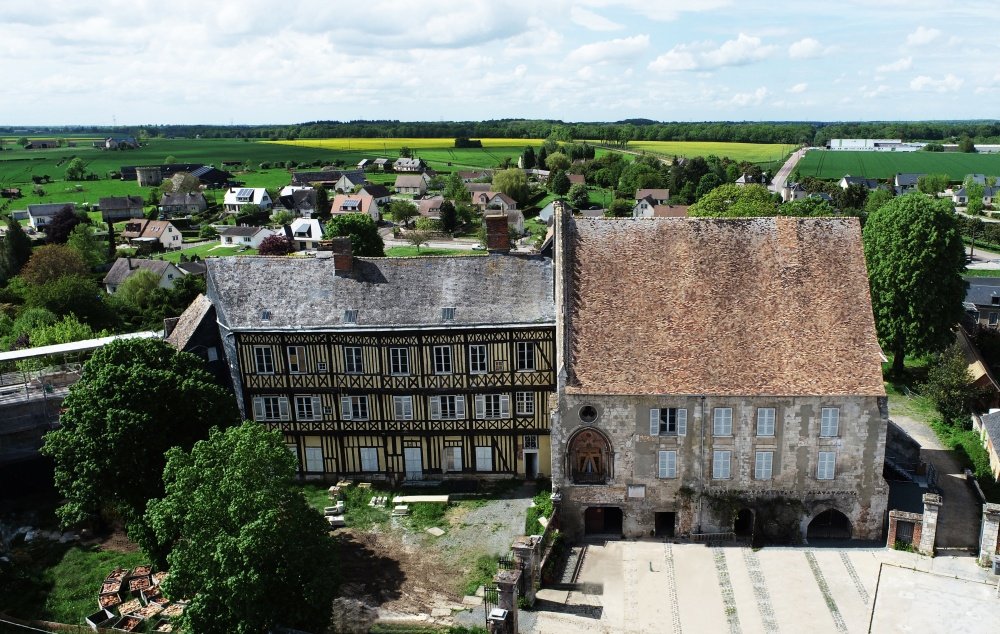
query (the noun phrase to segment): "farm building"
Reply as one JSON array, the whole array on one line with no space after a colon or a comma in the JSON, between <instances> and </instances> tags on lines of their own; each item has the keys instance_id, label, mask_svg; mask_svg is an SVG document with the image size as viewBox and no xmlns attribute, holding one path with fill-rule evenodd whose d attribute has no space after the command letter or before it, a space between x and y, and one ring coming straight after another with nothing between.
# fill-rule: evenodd
<instances>
[{"instance_id":1,"label":"farm building","mask_svg":"<svg viewBox=\"0 0 1000 634\"><path fill-rule=\"evenodd\" d=\"M905 143L900 139L831 139L825 146L828 150L843 151L894 151L907 152L918 151L923 147L924 143Z\"/></svg>"}]
</instances>

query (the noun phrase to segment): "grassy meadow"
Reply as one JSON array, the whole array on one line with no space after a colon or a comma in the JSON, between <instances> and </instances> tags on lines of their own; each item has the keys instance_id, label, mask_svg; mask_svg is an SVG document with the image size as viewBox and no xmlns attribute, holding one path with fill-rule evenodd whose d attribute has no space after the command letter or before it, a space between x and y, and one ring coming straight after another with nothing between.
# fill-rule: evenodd
<instances>
[{"instance_id":1,"label":"grassy meadow","mask_svg":"<svg viewBox=\"0 0 1000 634\"><path fill-rule=\"evenodd\" d=\"M850 152L810 150L796 167L801 177L810 176L828 180L839 179L847 174L882 179L892 178L896 173L945 173L954 181L961 181L967 174L974 173L993 175L1000 174L1000 154L983 154L924 152Z\"/></svg>"}]
</instances>

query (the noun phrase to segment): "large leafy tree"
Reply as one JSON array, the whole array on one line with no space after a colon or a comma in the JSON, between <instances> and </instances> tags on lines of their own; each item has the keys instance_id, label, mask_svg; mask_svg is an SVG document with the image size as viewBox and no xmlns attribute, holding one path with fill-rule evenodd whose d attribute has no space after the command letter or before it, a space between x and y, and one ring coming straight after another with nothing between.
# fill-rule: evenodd
<instances>
[{"instance_id":1,"label":"large leafy tree","mask_svg":"<svg viewBox=\"0 0 1000 634\"><path fill-rule=\"evenodd\" d=\"M689 208L689 216L730 217L752 217L777 215L777 205L773 196L763 185L751 185L741 186L732 183L721 185L710 192Z\"/></svg>"},{"instance_id":2,"label":"large leafy tree","mask_svg":"<svg viewBox=\"0 0 1000 634\"><path fill-rule=\"evenodd\" d=\"M458 217L456 208L453 202L449 200L445 200L441 203L439 215L439 220L442 230L448 233L452 233L458 227Z\"/></svg>"},{"instance_id":3,"label":"large leafy tree","mask_svg":"<svg viewBox=\"0 0 1000 634\"><path fill-rule=\"evenodd\" d=\"M96 329L111 325L114 318L109 312L103 298L106 296L92 279L78 275L67 275L42 284L28 286L24 292L25 304L30 307L44 308L58 315L74 314L82 321Z\"/></svg>"},{"instance_id":4,"label":"large leafy tree","mask_svg":"<svg viewBox=\"0 0 1000 634\"><path fill-rule=\"evenodd\" d=\"M589 192L586 185L581 183L577 183L572 185L569 189L567 196L568 200L573 207L577 209L581 209L589 204Z\"/></svg>"},{"instance_id":5,"label":"large leafy tree","mask_svg":"<svg viewBox=\"0 0 1000 634\"><path fill-rule=\"evenodd\" d=\"M67 245L55 244L49 244L35 250L21 271L21 277L30 284L37 285L45 284L66 276L86 276L89 272L89 268L82 255L75 249Z\"/></svg>"},{"instance_id":6,"label":"large leafy tree","mask_svg":"<svg viewBox=\"0 0 1000 634\"><path fill-rule=\"evenodd\" d=\"M394 222L405 226L409 224L410 220L419 215L419 211L416 205L408 200L401 199L393 200L389 205L389 215Z\"/></svg>"},{"instance_id":7,"label":"large leafy tree","mask_svg":"<svg viewBox=\"0 0 1000 634\"><path fill-rule=\"evenodd\" d=\"M374 221L368 214L359 213L337 214L326 226L325 237L350 237L354 256L371 257L384 257L384 242Z\"/></svg>"},{"instance_id":8,"label":"large leafy tree","mask_svg":"<svg viewBox=\"0 0 1000 634\"><path fill-rule=\"evenodd\" d=\"M214 382L198 357L178 351L159 339L128 339L115 341L97 350L85 365L80 379L71 389L64 402L60 428L47 434L42 452L55 460L55 485L66 500L57 513L65 525L92 519L103 510L113 511L124 519L131 535L142 542L145 530L141 520L147 501L162 495L165 452L175 446L190 448L197 440L206 438L212 425L227 426L237 421L234 399Z\"/></svg>"},{"instance_id":9,"label":"large leafy tree","mask_svg":"<svg viewBox=\"0 0 1000 634\"><path fill-rule=\"evenodd\" d=\"M0 284L19 274L22 268L27 262L32 254L31 240L25 233L19 222L8 216L7 221L6 231L0 243Z\"/></svg>"},{"instance_id":10,"label":"large leafy tree","mask_svg":"<svg viewBox=\"0 0 1000 634\"><path fill-rule=\"evenodd\" d=\"M84 219L74 211L73 207L66 205L55 213L44 229L48 243L65 244L74 228L78 225L85 221Z\"/></svg>"},{"instance_id":11,"label":"large leafy tree","mask_svg":"<svg viewBox=\"0 0 1000 634\"><path fill-rule=\"evenodd\" d=\"M320 632L329 623L336 582L336 553L325 520L309 506L294 482L295 464L279 434L251 421L224 431L213 429L208 439L196 443L189 452L176 447L168 451L164 474L165 496L149 503L146 519L160 541L173 547L167 558L171 573L163 588L170 597L193 597L181 620L184 629L205 634L256 633L270 631L278 625Z\"/></svg>"},{"instance_id":12,"label":"large leafy tree","mask_svg":"<svg viewBox=\"0 0 1000 634\"><path fill-rule=\"evenodd\" d=\"M528 188L527 177L522 169L514 168L510 168L498 172L494 175L492 183L494 191L501 192L509 196L520 203L526 202L528 194Z\"/></svg>"},{"instance_id":13,"label":"large leafy tree","mask_svg":"<svg viewBox=\"0 0 1000 634\"><path fill-rule=\"evenodd\" d=\"M471 198L470 193L464 182L457 172L454 172L447 177L445 182L444 197L457 203L468 202Z\"/></svg>"},{"instance_id":14,"label":"large leafy tree","mask_svg":"<svg viewBox=\"0 0 1000 634\"><path fill-rule=\"evenodd\" d=\"M101 243L94 234L94 230L90 225L84 224L78 224L71 232L68 238L67 245L78 252L83 258L87 265L91 267L96 267L106 262L106 250L105 245Z\"/></svg>"},{"instance_id":15,"label":"large leafy tree","mask_svg":"<svg viewBox=\"0 0 1000 634\"><path fill-rule=\"evenodd\" d=\"M288 255L294 252L294 245L291 239L282 235L272 235L262 240L258 248L259 255L268 255L283 256Z\"/></svg>"},{"instance_id":16,"label":"large leafy tree","mask_svg":"<svg viewBox=\"0 0 1000 634\"><path fill-rule=\"evenodd\" d=\"M864 228L864 250L868 268L875 319L880 341L884 349L893 354L893 372L902 372L905 354L920 354L942 350L953 340L952 329L962 316L966 285L962 277L964 266L964 249L957 220L949 202L931 199L921 194L911 194L896 198L870 214Z\"/></svg>"},{"instance_id":17,"label":"large leafy tree","mask_svg":"<svg viewBox=\"0 0 1000 634\"><path fill-rule=\"evenodd\" d=\"M979 394L979 390L973 385L974 380L961 345L957 341L943 351L929 369L926 383L922 387L921 393L930 399L938 410L944 422L952 425L969 426L972 403Z\"/></svg>"}]
</instances>

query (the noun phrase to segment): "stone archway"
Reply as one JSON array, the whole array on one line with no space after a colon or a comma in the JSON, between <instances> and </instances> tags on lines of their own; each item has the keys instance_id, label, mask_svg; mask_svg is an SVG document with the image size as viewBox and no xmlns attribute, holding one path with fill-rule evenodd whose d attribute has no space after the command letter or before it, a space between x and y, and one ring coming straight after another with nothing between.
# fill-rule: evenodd
<instances>
[{"instance_id":1,"label":"stone archway","mask_svg":"<svg viewBox=\"0 0 1000 634\"><path fill-rule=\"evenodd\" d=\"M573 483L580 484L605 484L613 475L612 459L613 455L610 442L604 434L595 428L584 428L573 435L567 443L568 472Z\"/></svg>"},{"instance_id":2,"label":"stone archway","mask_svg":"<svg viewBox=\"0 0 1000 634\"><path fill-rule=\"evenodd\" d=\"M851 539L852 535L852 526L850 520L845 514L838 510L830 508L816 515L809 523L806 532L806 537L808 541L828 539L842 540Z\"/></svg>"},{"instance_id":3,"label":"stone archway","mask_svg":"<svg viewBox=\"0 0 1000 634\"><path fill-rule=\"evenodd\" d=\"M748 508L743 508L736 514L733 525L733 532L738 537L753 538L754 528L755 515L754 511Z\"/></svg>"}]
</instances>

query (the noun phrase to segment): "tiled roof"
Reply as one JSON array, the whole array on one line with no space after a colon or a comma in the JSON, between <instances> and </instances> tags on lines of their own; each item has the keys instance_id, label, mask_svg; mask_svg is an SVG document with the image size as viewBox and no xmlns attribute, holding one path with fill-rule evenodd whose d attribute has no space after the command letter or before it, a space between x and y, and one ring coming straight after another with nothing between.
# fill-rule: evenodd
<instances>
[{"instance_id":1,"label":"tiled roof","mask_svg":"<svg viewBox=\"0 0 1000 634\"><path fill-rule=\"evenodd\" d=\"M187 309L183 312L170 335L166 338L166 342L172 345L179 350L184 350L199 326L212 310L212 304L205 295L199 294Z\"/></svg>"},{"instance_id":2,"label":"tiled roof","mask_svg":"<svg viewBox=\"0 0 1000 634\"><path fill-rule=\"evenodd\" d=\"M442 327L442 307L455 307L454 319L447 324L461 326L554 324L555 314L552 260L540 256L500 255L403 258L354 258L352 273L336 275L333 258L286 258L255 256L207 259L209 293L221 322L232 329L323 329L379 327ZM345 325L344 313L348 310L356 311L356 325ZM269 321L261 321L263 310L269 311Z\"/></svg>"},{"instance_id":3,"label":"tiled roof","mask_svg":"<svg viewBox=\"0 0 1000 634\"><path fill-rule=\"evenodd\" d=\"M163 273L172 263L162 260L155 260L131 258L117 258L109 271L103 279L103 284L119 285L137 270L149 270L161 277Z\"/></svg>"},{"instance_id":4,"label":"tiled roof","mask_svg":"<svg viewBox=\"0 0 1000 634\"><path fill-rule=\"evenodd\" d=\"M873 319L859 223L855 218L777 218L741 219L663 218L647 219L566 219L567 308L568 389L573 392L611 394L813 395L884 395L879 351Z\"/></svg>"},{"instance_id":5,"label":"tiled roof","mask_svg":"<svg viewBox=\"0 0 1000 634\"><path fill-rule=\"evenodd\" d=\"M224 229L220 232L220 236L245 237L252 237L262 230L261 227L246 225L239 225L235 226L231 226Z\"/></svg>"},{"instance_id":6,"label":"tiled roof","mask_svg":"<svg viewBox=\"0 0 1000 634\"><path fill-rule=\"evenodd\" d=\"M638 189L635 194L635 200L640 200L650 196L656 201L669 199L669 189L647 188L642 189Z\"/></svg>"},{"instance_id":7,"label":"tiled roof","mask_svg":"<svg viewBox=\"0 0 1000 634\"><path fill-rule=\"evenodd\" d=\"M418 188L425 187L425 182L422 176L418 174L400 174L396 176L395 183L395 187L400 188Z\"/></svg>"}]
</instances>

